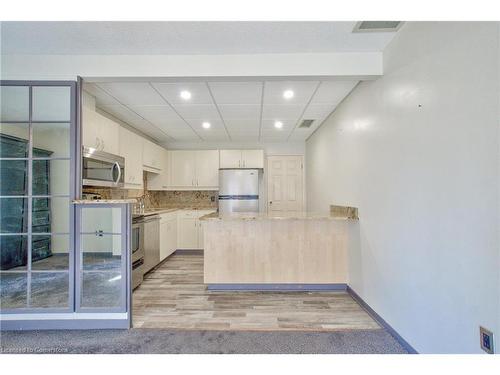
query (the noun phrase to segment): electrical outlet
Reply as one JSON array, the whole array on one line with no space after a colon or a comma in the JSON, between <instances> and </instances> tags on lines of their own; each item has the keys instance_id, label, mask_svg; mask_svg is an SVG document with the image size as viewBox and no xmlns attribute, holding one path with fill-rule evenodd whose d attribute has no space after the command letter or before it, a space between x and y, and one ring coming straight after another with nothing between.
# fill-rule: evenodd
<instances>
[{"instance_id":1,"label":"electrical outlet","mask_svg":"<svg viewBox=\"0 0 500 375\"><path fill-rule=\"evenodd\" d=\"M480 326L480 343L481 349L485 351L486 353L493 354L494 350L493 333L485 328Z\"/></svg>"}]
</instances>

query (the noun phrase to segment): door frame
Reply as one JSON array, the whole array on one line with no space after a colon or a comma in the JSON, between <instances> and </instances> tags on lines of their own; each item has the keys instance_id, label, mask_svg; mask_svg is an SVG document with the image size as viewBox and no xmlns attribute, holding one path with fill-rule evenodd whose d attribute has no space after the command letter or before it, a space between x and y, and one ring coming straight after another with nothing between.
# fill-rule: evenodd
<instances>
[{"instance_id":1,"label":"door frame","mask_svg":"<svg viewBox=\"0 0 500 375\"><path fill-rule=\"evenodd\" d=\"M265 201L266 212L269 212L269 195L270 183L267 177L269 174L269 162L271 157L284 157L288 156L299 157L302 159L302 186L303 194L302 201L303 199L302 211L307 211L306 194L306 171L305 158L305 154L295 153L297 154L288 153L284 154L269 154L265 156L265 165L264 174L266 194L266 203Z\"/></svg>"}]
</instances>

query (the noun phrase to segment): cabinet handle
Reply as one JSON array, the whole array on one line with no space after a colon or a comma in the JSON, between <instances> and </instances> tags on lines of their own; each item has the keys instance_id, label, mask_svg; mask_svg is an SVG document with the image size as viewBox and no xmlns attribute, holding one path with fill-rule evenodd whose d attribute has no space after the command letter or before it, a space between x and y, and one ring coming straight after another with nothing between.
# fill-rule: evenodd
<instances>
[{"instance_id":1,"label":"cabinet handle","mask_svg":"<svg viewBox=\"0 0 500 375\"><path fill-rule=\"evenodd\" d=\"M243 161L243 167L247 166L246 165L246 163L244 159Z\"/></svg>"},{"instance_id":2,"label":"cabinet handle","mask_svg":"<svg viewBox=\"0 0 500 375\"><path fill-rule=\"evenodd\" d=\"M199 182L197 178L196 182L197 186L199 186Z\"/></svg>"},{"instance_id":3,"label":"cabinet handle","mask_svg":"<svg viewBox=\"0 0 500 375\"><path fill-rule=\"evenodd\" d=\"M240 168L241 166L241 160L239 160L238 165Z\"/></svg>"},{"instance_id":4,"label":"cabinet handle","mask_svg":"<svg viewBox=\"0 0 500 375\"><path fill-rule=\"evenodd\" d=\"M100 147L100 142L98 137L96 137L95 146L96 149L99 149Z\"/></svg>"},{"instance_id":5,"label":"cabinet handle","mask_svg":"<svg viewBox=\"0 0 500 375\"><path fill-rule=\"evenodd\" d=\"M194 186L194 177L192 180L192 186Z\"/></svg>"}]
</instances>

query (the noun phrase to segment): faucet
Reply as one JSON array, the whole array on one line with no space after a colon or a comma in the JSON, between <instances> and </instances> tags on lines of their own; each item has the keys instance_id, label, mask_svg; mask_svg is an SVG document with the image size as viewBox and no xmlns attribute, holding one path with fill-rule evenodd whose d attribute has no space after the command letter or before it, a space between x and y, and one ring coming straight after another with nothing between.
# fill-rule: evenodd
<instances>
[{"instance_id":1,"label":"faucet","mask_svg":"<svg viewBox=\"0 0 500 375\"><path fill-rule=\"evenodd\" d=\"M145 210L145 196L142 196L137 198L137 203L139 207L139 213L143 214Z\"/></svg>"}]
</instances>

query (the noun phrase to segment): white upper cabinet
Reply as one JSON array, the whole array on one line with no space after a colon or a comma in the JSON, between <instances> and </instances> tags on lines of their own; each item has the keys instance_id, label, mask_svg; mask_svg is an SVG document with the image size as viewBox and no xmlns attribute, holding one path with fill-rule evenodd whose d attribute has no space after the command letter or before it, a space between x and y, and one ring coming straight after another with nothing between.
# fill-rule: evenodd
<instances>
[{"instance_id":1,"label":"white upper cabinet","mask_svg":"<svg viewBox=\"0 0 500 375\"><path fill-rule=\"evenodd\" d=\"M192 187L196 186L195 184L196 162L195 151L170 151L171 177L171 185L175 187Z\"/></svg>"},{"instance_id":2,"label":"white upper cabinet","mask_svg":"<svg viewBox=\"0 0 500 375\"><path fill-rule=\"evenodd\" d=\"M241 168L241 150L220 150L220 168Z\"/></svg>"},{"instance_id":3,"label":"white upper cabinet","mask_svg":"<svg viewBox=\"0 0 500 375\"><path fill-rule=\"evenodd\" d=\"M264 168L264 150L220 150L220 168Z\"/></svg>"},{"instance_id":4,"label":"white upper cabinet","mask_svg":"<svg viewBox=\"0 0 500 375\"><path fill-rule=\"evenodd\" d=\"M219 163L219 150L205 150L203 151L195 151L196 165L196 185L199 187L217 187L219 183L218 177Z\"/></svg>"},{"instance_id":5,"label":"white upper cabinet","mask_svg":"<svg viewBox=\"0 0 500 375\"><path fill-rule=\"evenodd\" d=\"M169 186L170 182L169 152L165 149L162 148L159 152L160 156L160 167L161 171L158 173L147 173L147 184L148 190L167 190Z\"/></svg>"},{"instance_id":6,"label":"white upper cabinet","mask_svg":"<svg viewBox=\"0 0 500 375\"><path fill-rule=\"evenodd\" d=\"M98 150L114 154L119 154L119 131L120 125L117 123L109 119L90 109L84 107L82 115L83 125L83 145L87 147L91 147Z\"/></svg>"},{"instance_id":7,"label":"white upper cabinet","mask_svg":"<svg viewBox=\"0 0 500 375\"><path fill-rule=\"evenodd\" d=\"M161 171L162 159L164 155L163 152L163 148L150 141L146 139L143 139L143 166L146 171L157 172Z\"/></svg>"},{"instance_id":8,"label":"white upper cabinet","mask_svg":"<svg viewBox=\"0 0 500 375\"><path fill-rule=\"evenodd\" d=\"M245 168L264 168L264 151L262 150L242 150L242 167Z\"/></svg>"},{"instance_id":9,"label":"white upper cabinet","mask_svg":"<svg viewBox=\"0 0 500 375\"><path fill-rule=\"evenodd\" d=\"M120 126L119 131L119 154L125 158L125 175L124 179L125 187L132 189L142 189L143 185L143 176L142 153L142 137Z\"/></svg>"},{"instance_id":10,"label":"white upper cabinet","mask_svg":"<svg viewBox=\"0 0 500 375\"><path fill-rule=\"evenodd\" d=\"M207 189L218 189L219 154L218 150L207 150L187 151L184 150L180 151L170 151L171 181L171 188L180 188L192 190Z\"/></svg>"}]
</instances>

